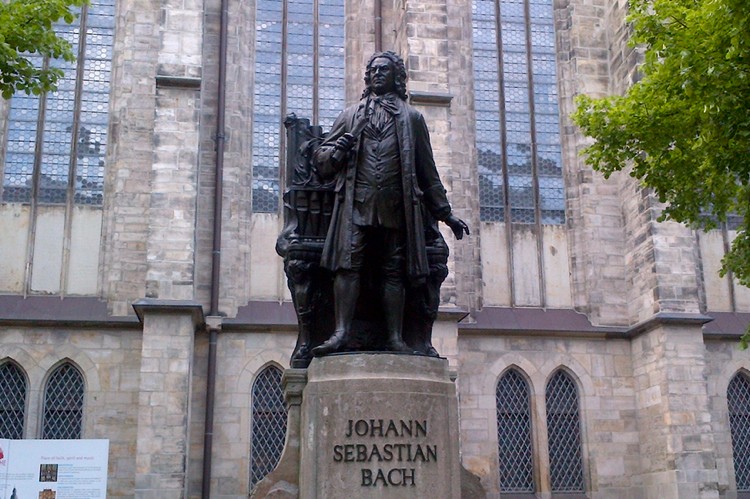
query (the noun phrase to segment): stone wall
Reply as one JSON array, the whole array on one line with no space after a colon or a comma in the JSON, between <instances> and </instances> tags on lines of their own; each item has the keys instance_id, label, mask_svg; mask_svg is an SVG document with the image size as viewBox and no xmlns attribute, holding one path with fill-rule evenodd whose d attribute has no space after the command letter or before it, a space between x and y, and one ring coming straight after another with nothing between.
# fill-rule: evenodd
<instances>
[{"instance_id":1,"label":"stone wall","mask_svg":"<svg viewBox=\"0 0 750 499\"><path fill-rule=\"evenodd\" d=\"M733 341L707 340L705 344L706 350L706 373L707 389L715 455L718 478L718 490L721 497L732 497L736 490L736 483L731 435L729 425L727 390L729 383L735 375L741 372L750 373L750 359L747 352L740 350L737 343Z\"/></svg>"},{"instance_id":2,"label":"stone wall","mask_svg":"<svg viewBox=\"0 0 750 499\"><path fill-rule=\"evenodd\" d=\"M607 498L640 497L639 484L634 478L640 471L638 457L640 449L634 399L634 383L630 344L627 340L589 340L581 338L564 338L512 336L503 337L463 335L459 337L459 362L458 379L462 462L467 469L480 477L489 497L498 497L499 472L495 392L499 378L511 367L518 369L530 384L534 454L538 490L543 494L550 494L548 445L546 433L545 389L549 378L559 369L565 369L576 381L581 408L582 436L586 490L596 497Z\"/></svg>"},{"instance_id":3,"label":"stone wall","mask_svg":"<svg viewBox=\"0 0 750 499\"><path fill-rule=\"evenodd\" d=\"M255 2L228 2L228 22L225 127L225 140L223 180L222 236L220 310L233 317L238 307L247 303L250 296L250 280L238 276L246 276L250 267L251 250L258 244L251 244L251 167L253 86L255 15ZM205 304L209 301L212 261L216 152L218 85L220 1L205 2L203 45L203 74L201 88L200 145L200 161L198 185L198 215L196 235L196 275L195 297ZM263 253L272 253L272 246L262 248Z\"/></svg>"},{"instance_id":4,"label":"stone wall","mask_svg":"<svg viewBox=\"0 0 750 499\"><path fill-rule=\"evenodd\" d=\"M657 222L663 207L651 191L643 188L639 181L624 174L618 174L611 177L618 185L625 232L625 281L628 286L627 305L627 320L630 325L641 322L660 312L695 313L699 312L698 267L697 255L694 250L694 235L691 230L679 224ZM640 77L638 66L642 59L642 49L629 45L630 28L625 21L628 7L626 2L619 0L611 1L607 11L609 68L611 77L608 93L621 94Z\"/></svg>"},{"instance_id":5,"label":"stone wall","mask_svg":"<svg viewBox=\"0 0 750 499\"><path fill-rule=\"evenodd\" d=\"M160 20L159 3L147 0L123 0L116 5L118 10L112 72L112 86L115 90L110 101L110 118L104 202L104 215L102 245L105 249L103 259L101 292L116 315L132 314L129 303L145 295L147 264L146 260L149 225L150 182L154 148L156 72L160 39Z\"/></svg>"},{"instance_id":6,"label":"stone wall","mask_svg":"<svg viewBox=\"0 0 750 499\"><path fill-rule=\"evenodd\" d=\"M632 347L638 428L641 445L641 473L637 479L644 485L648 497L719 497L715 447L706 381L706 354L701 331L696 327L674 325L657 327L634 339Z\"/></svg>"},{"instance_id":7,"label":"stone wall","mask_svg":"<svg viewBox=\"0 0 750 499\"><path fill-rule=\"evenodd\" d=\"M107 497L167 497L169 489L182 497L200 498L204 428L207 334L200 332L194 334L190 316L159 313L145 323L143 332L137 329L87 329L10 327L3 329L3 340L0 346L0 361L11 359L22 368L28 379L28 399L25 438L39 438L45 382L50 372L63 361L70 361L81 370L85 381L83 438L110 439ZM296 333L287 331L273 332L246 331L220 334L218 346L219 377L216 388L216 401L214 449L221 449L214 456L213 489L217 497L247 496L249 461L252 382L262 368L271 363L283 369L288 366L288 358L296 340ZM182 476L174 470L183 469Z\"/></svg>"},{"instance_id":8,"label":"stone wall","mask_svg":"<svg viewBox=\"0 0 750 499\"><path fill-rule=\"evenodd\" d=\"M248 496L250 479L249 475L250 465L249 458L251 442L250 438L252 414L252 388L255 377L267 365L274 365L282 369L288 367L288 360L296 339L296 333L285 331L254 332L225 332L220 334L217 346L219 373L217 379L215 395L215 421L213 446L215 450L211 484L212 496L218 499ZM202 439L205 405L205 360L207 345L204 337L196 340L196 363L193 382L192 449L189 466L191 479L188 497L201 498Z\"/></svg>"},{"instance_id":9,"label":"stone wall","mask_svg":"<svg viewBox=\"0 0 750 499\"><path fill-rule=\"evenodd\" d=\"M556 3L556 25L559 55L561 130L567 204L568 243L570 251L573 304L576 309L585 312L593 324L618 325L628 323L626 301L621 290L627 288L624 249L625 243L621 203L618 182L608 181L585 165L581 150L589 143L567 117L575 108L574 98L581 93L600 98L608 93L610 84L608 35L611 28L608 16L607 3L571 0Z\"/></svg>"},{"instance_id":10,"label":"stone wall","mask_svg":"<svg viewBox=\"0 0 750 499\"><path fill-rule=\"evenodd\" d=\"M499 377L512 366L524 374L531 386L538 483L543 497L550 494L544 393L548 378L563 368L576 380L580 398L586 487L593 497L734 497L736 487L727 418L726 385L737 371L750 369L750 354L736 349L735 338L705 340L697 323L652 324L650 329L626 329L659 313L688 316L705 309L730 312L750 310L750 291L714 274L732 232L696 235L680 225L657 223L660 205L632 179L623 174L606 180L586 166L579 153L588 142L568 120L576 96L621 93L637 78L638 51L627 46L626 0L555 0L555 13L567 224L543 233L543 264L550 266L546 305L583 311L594 325L619 326L608 333L560 332L552 326L523 334L498 324L496 330L458 333L453 315L435 325L436 345L458 372L462 459L492 497L499 497L495 389ZM132 302L143 297L195 300L204 307L209 300L215 164L219 2L124 0L118 2L99 282L99 292L113 316L132 315ZM149 487L145 475L180 471L179 496L200 497L206 396L207 336L182 317L132 327L92 325L83 318L58 326L6 321L4 309L0 360L10 357L24 369L30 382L27 437L37 437L45 375L66 358L82 369L86 382L84 438L110 438L109 497L133 497L140 478L144 497ZM473 235L458 243L449 232L451 274L443 290L443 302L473 312L485 305L510 306L508 275L515 271L522 278L528 267L508 268L504 227L479 224L471 42L471 2L467 0L383 0L383 49L396 49L406 58L414 104L426 115L440 172L457 215L469 223ZM251 300L288 301L281 261L272 250L281 223L278 214L251 214L251 123L255 2L229 3L229 38L220 311L231 318ZM281 321L261 326L237 325L219 335L212 492L217 497L244 497L248 492L252 381L261 368L270 364L285 368L297 334ZM356 102L361 92L363 67L374 48L374 0L349 0L347 4L347 102ZM183 436L178 448L165 446L172 456L157 462L149 460L158 429L161 437ZM8 106L0 101L0 118Z\"/></svg>"},{"instance_id":11,"label":"stone wall","mask_svg":"<svg viewBox=\"0 0 750 499\"><path fill-rule=\"evenodd\" d=\"M136 462L137 414L140 378L141 333L136 330L86 329L74 328L10 327L3 329L0 347L0 361L9 358L16 362L23 370L28 380L26 438L39 438L45 382L52 370L65 361L71 361L83 374L85 386L83 417L83 439L109 439L108 497L132 497L136 474Z\"/></svg>"},{"instance_id":12,"label":"stone wall","mask_svg":"<svg viewBox=\"0 0 750 499\"><path fill-rule=\"evenodd\" d=\"M149 214L150 224L147 242L146 298L186 300L193 299L195 276L195 233L197 225L196 211L199 109L199 93L193 89L173 88L157 88L154 136L154 154L151 172Z\"/></svg>"},{"instance_id":13,"label":"stone wall","mask_svg":"<svg viewBox=\"0 0 750 499\"><path fill-rule=\"evenodd\" d=\"M750 357L731 340L703 339L697 327L661 327L631 339L586 338L581 335L497 335L463 331L454 345L455 329L443 335L444 323L436 328L439 347L458 371L458 380L462 460L467 469L479 476L490 497L497 497L498 467L495 392L498 379L509 367L517 368L530 383L535 461L540 493L549 493L545 395L546 383L558 369L563 369L575 379L580 401L586 490L595 498L648 497L730 497L736 488L727 413L726 390L731 377L741 370L750 371ZM63 360L70 360L81 369L86 380L83 438L110 438L109 497L132 497L136 487L136 451L144 437L151 441L158 427L171 420L188 435L186 497L200 497L204 422L207 337L202 331L194 335L192 356L175 342L174 325L161 329L171 339L157 342L165 348L146 348L141 331L134 329L5 328L0 349L0 359L11 358L24 369L30 384L26 437L37 437L45 377ZM224 332L219 335L212 494L224 498L243 496L249 492L249 456L252 406L251 390L254 377L269 363L285 369L297 334L289 329L269 330L249 329ZM175 375L181 369L190 374L169 395L168 382L148 381L155 375ZM153 413L162 405L165 411L163 420L138 416L145 408ZM160 455L162 467L173 443L148 452Z\"/></svg>"}]
</instances>

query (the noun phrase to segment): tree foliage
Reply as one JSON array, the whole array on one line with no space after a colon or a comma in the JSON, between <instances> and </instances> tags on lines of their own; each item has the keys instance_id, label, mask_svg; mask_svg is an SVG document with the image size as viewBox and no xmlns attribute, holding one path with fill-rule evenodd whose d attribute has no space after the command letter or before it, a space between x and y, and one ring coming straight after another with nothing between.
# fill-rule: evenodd
<instances>
[{"instance_id":1,"label":"tree foliage","mask_svg":"<svg viewBox=\"0 0 750 499\"><path fill-rule=\"evenodd\" d=\"M631 168L630 174L652 189L667 206L661 217L687 223L694 227L709 229L726 220L728 214L738 214L743 220L731 250L724 258L721 275L731 272L746 287L750 282L750 0L631 0L629 20L632 28L631 44L644 49L644 61L639 69L642 78L628 89L625 95L596 99L580 95L573 121L596 142L584 151L587 163L607 176L625 168Z\"/></svg>"},{"instance_id":2,"label":"tree foliage","mask_svg":"<svg viewBox=\"0 0 750 499\"><path fill-rule=\"evenodd\" d=\"M62 59L70 62L76 59L70 43L55 34L53 24L61 20L69 24L75 20L74 8L82 6L86 0L10 0L6 3L0 0L0 91L4 99L9 99L16 91L37 94L56 89L56 83L63 75L62 69L35 65L29 56L35 54L54 59Z\"/></svg>"}]
</instances>

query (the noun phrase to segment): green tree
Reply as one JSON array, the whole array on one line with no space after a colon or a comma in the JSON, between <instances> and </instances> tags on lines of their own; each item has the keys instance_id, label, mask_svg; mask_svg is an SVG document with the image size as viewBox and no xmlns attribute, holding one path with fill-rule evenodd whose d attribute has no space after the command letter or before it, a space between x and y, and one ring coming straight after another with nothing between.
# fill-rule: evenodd
<instances>
[{"instance_id":1,"label":"green tree","mask_svg":"<svg viewBox=\"0 0 750 499\"><path fill-rule=\"evenodd\" d=\"M616 171L627 169L647 187L651 188L666 205L662 218L686 223L695 228L710 229L725 221L729 213L739 215L743 220L730 252L723 258L721 276L730 272L746 287L750 282L750 0L631 0L628 20L632 29L631 44L643 49L644 59L639 69L641 79L629 88L625 95L596 99L579 95L573 121L596 142L584 151L587 163L607 177ZM750 337L747 332L743 340L745 344Z\"/></svg>"},{"instance_id":2,"label":"green tree","mask_svg":"<svg viewBox=\"0 0 750 499\"><path fill-rule=\"evenodd\" d=\"M62 69L51 67L36 67L28 55L35 54L54 59L62 59L69 62L75 60L75 54L67 41L56 35L52 25L60 20L70 24L75 20L74 8L82 6L86 0L10 0L6 3L0 0L0 88L3 98L8 99L17 91L23 91L28 94L37 94L56 89L56 83L63 75Z\"/></svg>"}]
</instances>

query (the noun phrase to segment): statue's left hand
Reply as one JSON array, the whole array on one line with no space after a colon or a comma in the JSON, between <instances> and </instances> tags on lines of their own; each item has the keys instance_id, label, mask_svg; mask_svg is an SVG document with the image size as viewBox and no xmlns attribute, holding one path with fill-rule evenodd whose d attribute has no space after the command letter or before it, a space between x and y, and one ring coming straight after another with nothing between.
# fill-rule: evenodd
<instances>
[{"instance_id":1,"label":"statue's left hand","mask_svg":"<svg viewBox=\"0 0 750 499\"><path fill-rule=\"evenodd\" d=\"M469 236L470 232L468 225L462 220L451 214L443 221L451 228L457 240L462 240L464 233Z\"/></svg>"}]
</instances>

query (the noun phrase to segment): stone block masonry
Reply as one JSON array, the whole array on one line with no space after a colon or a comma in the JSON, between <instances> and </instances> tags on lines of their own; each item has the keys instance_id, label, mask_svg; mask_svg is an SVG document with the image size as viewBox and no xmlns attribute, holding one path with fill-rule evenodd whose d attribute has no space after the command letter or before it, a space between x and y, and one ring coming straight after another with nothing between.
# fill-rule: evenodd
<instances>
[{"instance_id":1,"label":"stone block masonry","mask_svg":"<svg viewBox=\"0 0 750 499\"><path fill-rule=\"evenodd\" d=\"M308 382L302 396L301 450L299 491L301 499L372 498L393 498L434 497L459 499L460 495L460 468L457 437L458 421L456 392L445 360L389 354L355 354L315 359L308 370Z\"/></svg>"},{"instance_id":2,"label":"stone block masonry","mask_svg":"<svg viewBox=\"0 0 750 499\"><path fill-rule=\"evenodd\" d=\"M143 324L143 336L137 422L135 497L143 499L180 499L188 495L188 465L189 459L194 331L204 322L200 306L194 303L162 300L140 300L134 306Z\"/></svg>"}]
</instances>

